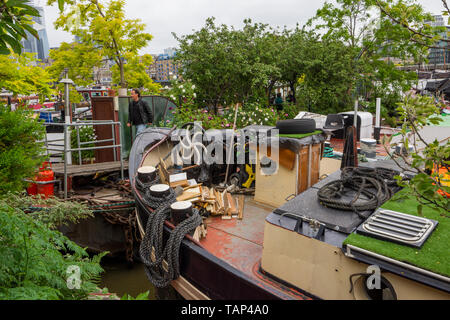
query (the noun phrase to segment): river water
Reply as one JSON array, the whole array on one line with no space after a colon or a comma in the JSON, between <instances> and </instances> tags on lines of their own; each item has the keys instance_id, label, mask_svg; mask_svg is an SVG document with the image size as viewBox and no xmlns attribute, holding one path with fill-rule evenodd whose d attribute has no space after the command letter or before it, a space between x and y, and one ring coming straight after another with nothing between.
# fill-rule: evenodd
<instances>
[{"instance_id":1,"label":"river water","mask_svg":"<svg viewBox=\"0 0 450 320\"><path fill-rule=\"evenodd\" d=\"M149 291L149 300L179 300L183 298L171 287L160 289L153 286L147 278L145 271L144 266L141 262L136 262L130 266L127 262L122 259L119 259L104 257L101 264L105 271L102 276L100 287L108 289L110 293L116 293L120 298L127 294L128 294L134 298L141 293Z\"/></svg>"}]
</instances>

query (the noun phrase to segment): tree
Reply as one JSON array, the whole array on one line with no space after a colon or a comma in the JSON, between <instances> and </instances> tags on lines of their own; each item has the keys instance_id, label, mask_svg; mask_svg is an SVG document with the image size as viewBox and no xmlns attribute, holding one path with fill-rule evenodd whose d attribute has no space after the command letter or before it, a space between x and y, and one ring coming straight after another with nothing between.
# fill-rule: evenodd
<instances>
[{"instance_id":1,"label":"tree","mask_svg":"<svg viewBox=\"0 0 450 320\"><path fill-rule=\"evenodd\" d=\"M102 57L100 53L92 44L78 43L76 42L70 43L62 42L59 48L50 50L50 54L49 57L52 63L47 69L50 74L56 79L60 78L66 68L67 69L69 78L74 81L76 86L87 86L93 84L93 68L102 66Z\"/></svg>"},{"instance_id":2,"label":"tree","mask_svg":"<svg viewBox=\"0 0 450 320\"><path fill-rule=\"evenodd\" d=\"M20 108L12 112L7 106L0 104L0 193L19 191L23 190L28 184L24 179L31 179L35 176L37 169L44 159L44 154L43 143L38 141L44 141L45 128L38 120L33 118L33 112L25 108Z\"/></svg>"},{"instance_id":3,"label":"tree","mask_svg":"<svg viewBox=\"0 0 450 320\"><path fill-rule=\"evenodd\" d=\"M267 48L267 25L261 24L252 24L251 20L244 20L244 27L241 31L225 25L215 26L215 18L208 18L204 27L200 30L192 34L179 37L174 33L174 37L179 41L180 49L175 59L183 66L182 70L183 78L189 80L195 85L198 96L198 101L204 101L216 111L218 105L228 105L239 102L243 102L265 96L265 89L269 83L269 76L276 72L276 68L270 60L270 54L265 54L272 48Z\"/></svg>"},{"instance_id":4,"label":"tree","mask_svg":"<svg viewBox=\"0 0 450 320\"><path fill-rule=\"evenodd\" d=\"M21 54L22 48L20 42L22 38L27 38L26 31L30 32L34 37L38 38L37 31L32 26L33 22L32 17L39 16L39 12L34 8L29 5L27 0L0 0L0 54L9 55L11 49L17 54Z\"/></svg>"},{"instance_id":5,"label":"tree","mask_svg":"<svg viewBox=\"0 0 450 320\"><path fill-rule=\"evenodd\" d=\"M144 48L152 38L151 34L144 32L145 26L139 19L126 19L124 12L124 0L112 0L103 5L97 0L81 0L81 1L69 0L65 1L69 6L68 10L61 13L55 24L56 27L72 33L73 35L77 36L81 43L92 46L98 49L102 57L113 60L118 67L120 75L119 83L122 88L126 88L125 69L126 60L130 60L133 56L137 56L140 49ZM49 4L53 3L57 0L49 0Z\"/></svg>"},{"instance_id":6,"label":"tree","mask_svg":"<svg viewBox=\"0 0 450 320\"><path fill-rule=\"evenodd\" d=\"M36 64L35 54L25 53L18 55L12 53L9 55L0 55L0 88L13 93L13 96L37 94L42 101L45 97L49 97L53 92L51 85L53 80L49 73L40 66Z\"/></svg>"},{"instance_id":7,"label":"tree","mask_svg":"<svg viewBox=\"0 0 450 320\"><path fill-rule=\"evenodd\" d=\"M352 50L341 42L329 39L320 41L314 37L310 37L304 47L302 56L303 72L303 78L295 85L298 85L298 103L302 108L312 112L316 112L325 114L336 113L346 110L351 103L349 92L353 85L353 73L348 71L352 66L352 62L351 58Z\"/></svg>"},{"instance_id":8,"label":"tree","mask_svg":"<svg viewBox=\"0 0 450 320\"><path fill-rule=\"evenodd\" d=\"M153 59L151 55L147 54L141 56L133 55L126 59L127 62L124 66L124 77L126 82L130 88L138 88L141 90L141 94L154 94L159 93L161 86L153 81L145 70L153 63ZM120 72L119 68L116 64L112 66L112 79L114 83L120 82Z\"/></svg>"},{"instance_id":9,"label":"tree","mask_svg":"<svg viewBox=\"0 0 450 320\"><path fill-rule=\"evenodd\" d=\"M38 33L33 27L32 17L40 17L39 11L29 5L29 0L0 0L0 54L10 55L10 48L17 54L22 53L22 46L20 42L23 38L27 38L26 32L29 32L34 37L38 38ZM60 11L63 11L66 0L57 0Z\"/></svg>"},{"instance_id":10,"label":"tree","mask_svg":"<svg viewBox=\"0 0 450 320\"><path fill-rule=\"evenodd\" d=\"M450 175L450 140L440 144L436 138L433 142L425 140L421 134L421 130L424 126L432 124L436 125L442 120L439 116L439 109L434 102L433 98L424 96L411 96L407 95L402 102L398 103L398 112L402 121L401 138L399 146L403 150L396 154L390 154L391 158L397 163L399 167L406 171L415 171L415 175L409 180L404 180L398 176L398 182L400 186L407 187L416 198L420 205L418 207L418 213L421 214L422 206L426 205L439 212L444 216L450 217L450 186L445 181ZM384 143L392 141L392 137L385 139ZM398 161L399 158L404 161Z\"/></svg>"},{"instance_id":11,"label":"tree","mask_svg":"<svg viewBox=\"0 0 450 320\"><path fill-rule=\"evenodd\" d=\"M313 28L318 31L325 30L322 39L330 39L343 42L352 50L352 54L347 57L353 66L346 71L352 74L354 84L349 93L355 98L362 95L365 99L373 100L382 92L387 96L408 90L416 77L414 73L402 71L395 67L392 60L403 61L419 61L425 59L428 53L401 25L393 22L377 10L377 0L337 0L337 7L327 2L322 8L318 10L316 16L308 22L308 26L312 26L314 22L318 24ZM431 45L433 35L437 34L439 30L431 28L424 22L432 17L415 6L405 14L408 22L419 26L431 38L423 40ZM401 4L413 2L408 0L389 0L384 2L393 3L397 9ZM398 96L394 99L384 99L384 101L398 101ZM391 111L395 110L395 105L387 106Z\"/></svg>"}]
</instances>

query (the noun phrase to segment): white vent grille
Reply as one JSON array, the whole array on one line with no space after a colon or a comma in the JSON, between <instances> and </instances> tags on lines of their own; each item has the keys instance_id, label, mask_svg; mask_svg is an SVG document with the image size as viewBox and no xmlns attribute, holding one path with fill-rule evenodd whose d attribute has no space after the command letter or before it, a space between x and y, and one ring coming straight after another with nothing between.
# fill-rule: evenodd
<instances>
[{"instance_id":1,"label":"white vent grille","mask_svg":"<svg viewBox=\"0 0 450 320\"><path fill-rule=\"evenodd\" d=\"M359 233L378 238L383 240L387 240L409 245L420 248L438 223L432 220L398 212L384 209L379 209L360 226L357 231Z\"/></svg>"}]
</instances>

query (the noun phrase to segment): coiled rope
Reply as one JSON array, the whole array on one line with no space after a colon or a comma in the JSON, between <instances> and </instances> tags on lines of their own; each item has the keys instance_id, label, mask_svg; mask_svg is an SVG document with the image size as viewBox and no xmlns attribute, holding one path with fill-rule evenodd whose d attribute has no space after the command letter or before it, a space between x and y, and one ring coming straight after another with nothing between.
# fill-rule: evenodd
<instances>
[{"instance_id":1,"label":"coiled rope","mask_svg":"<svg viewBox=\"0 0 450 320\"><path fill-rule=\"evenodd\" d=\"M182 240L186 234L196 229L201 224L202 220L197 209L193 209L193 214L175 227L171 232L165 247L163 249L163 233L164 221L170 217L170 205L176 201L176 195L172 188L168 196L160 197L156 197L150 194L148 188L143 198L144 202L148 204L152 208L157 210L149 214L144 237L140 246L140 256L145 266L145 271L150 282L156 287L160 288L167 287L171 281L178 278L180 274L179 269L179 251ZM167 270L163 266L163 260L167 261ZM154 260L150 257L154 253Z\"/></svg>"},{"instance_id":2,"label":"coiled rope","mask_svg":"<svg viewBox=\"0 0 450 320\"><path fill-rule=\"evenodd\" d=\"M383 168L347 167L341 171L341 179L333 181L320 188L317 194L321 204L327 207L343 210L353 211L362 219L368 218L360 213L366 211L375 210L386 201L391 198L397 185L394 176L399 173L394 170ZM354 192L352 200L343 200L345 195L349 195Z\"/></svg>"},{"instance_id":3,"label":"coiled rope","mask_svg":"<svg viewBox=\"0 0 450 320\"><path fill-rule=\"evenodd\" d=\"M156 174L156 178L153 180L149 182L145 183L140 180L138 174L135 179L136 183L136 187L139 191L144 192L148 189L153 185L161 183L160 182L160 178L158 174Z\"/></svg>"}]
</instances>

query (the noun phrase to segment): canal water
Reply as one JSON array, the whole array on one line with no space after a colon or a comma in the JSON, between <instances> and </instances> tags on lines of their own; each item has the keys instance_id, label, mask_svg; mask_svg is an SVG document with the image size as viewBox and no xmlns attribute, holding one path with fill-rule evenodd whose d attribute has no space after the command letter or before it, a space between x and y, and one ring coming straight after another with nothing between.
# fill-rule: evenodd
<instances>
[{"instance_id":1,"label":"canal water","mask_svg":"<svg viewBox=\"0 0 450 320\"><path fill-rule=\"evenodd\" d=\"M149 291L149 300L179 300L183 298L171 287L161 289L154 287L148 279L145 272L144 265L140 262L136 262L131 265L122 259L115 258L103 257L101 265L105 271L102 276L100 287L102 288L106 287L110 293L116 293L121 299L126 293L135 298L140 294Z\"/></svg>"}]
</instances>

